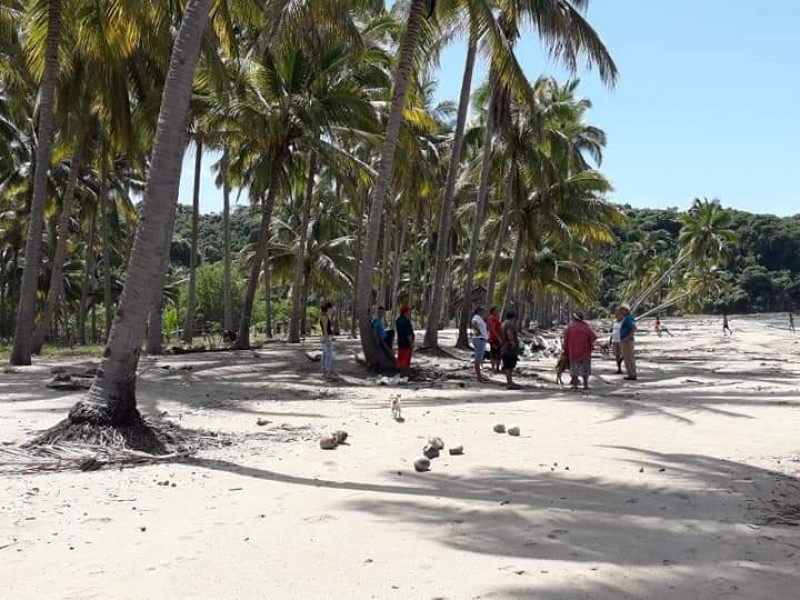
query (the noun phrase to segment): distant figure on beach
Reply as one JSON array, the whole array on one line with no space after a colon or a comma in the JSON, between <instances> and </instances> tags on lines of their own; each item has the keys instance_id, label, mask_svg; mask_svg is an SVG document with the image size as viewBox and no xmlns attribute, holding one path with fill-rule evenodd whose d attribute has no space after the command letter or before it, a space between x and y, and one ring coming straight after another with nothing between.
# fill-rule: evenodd
<instances>
[{"instance_id":1,"label":"distant figure on beach","mask_svg":"<svg viewBox=\"0 0 800 600\"><path fill-rule=\"evenodd\" d=\"M479 305L474 312L470 324L472 339L474 350L474 367L477 380L480 382L489 381L481 374L481 367L484 360L487 340L489 335L487 325L483 317L485 309Z\"/></svg>"},{"instance_id":2,"label":"distant figure on beach","mask_svg":"<svg viewBox=\"0 0 800 600\"><path fill-rule=\"evenodd\" d=\"M411 311L411 307L403 304L400 308L400 314L396 320L395 327L397 338L398 351L397 356L397 366L402 372L410 369L413 349L413 344L415 337L413 326L407 314Z\"/></svg>"},{"instance_id":3,"label":"distant figure on beach","mask_svg":"<svg viewBox=\"0 0 800 600\"><path fill-rule=\"evenodd\" d=\"M491 370L494 373L499 373L501 364L501 328L502 324L498 314L499 310L496 306L490 308L489 314L487 320L489 351Z\"/></svg>"},{"instance_id":4,"label":"distant figure on beach","mask_svg":"<svg viewBox=\"0 0 800 600\"><path fill-rule=\"evenodd\" d=\"M727 331L728 334L732 336L732 331L729 326L728 321L727 313L723 312L723 323L722 327L724 336Z\"/></svg>"},{"instance_id":5,"label":"distant figure on beach","mask_svg":"<svg viewBox=\"0 0 800 600\"><path fill-rule=\"evenodd\" d=\"M660 318L661 317L657 315L654 322L654 328L656 332L658 337L662 337L662 326Z\"/></svg>"},{"instance_id":6,"label":"distant figure on beach","mask_svg":"<svg viewBox=\"0 0 800 600\"><path fill-rule=\"evenodd\" d=\"M592 350L597 338L595 331L585 322L582 312L574 312L572 321L565 331L563 344L563 348L569 360L569 366L571 379L570 384L571 389L577 389L579 378L583 380L583 389L588 389L588 379L591 373L591 360Z\"/></svg>"},{"instance_id":7,"label":"distant figure on beach","mask_svg":"<svg viewBox=\"0 0 800 600\"><path fill-rule=\"evenodd\" d=\"M328 378L332 377L333 351L333 341L334 331L332 321L332 315L334 308L332 302L325 302L321 307L320 325L321 333L322 355L322 373L323 377Z\"/></svg>"},{"instance_id":8,"label":"distant figure on beach","mask_svg":"<svg viewBox=\"0 0 800 600\"><path fill-rule=\"evenodd\" d=\"M795 326L793 313L791 310L789 313L789 326L790 332L794 333L795 331Z\"/></svg>"},{"instance_id":9,"label":"distant figure on beach","mask_svg":"<svg viewBox=\"0 0 800 600\"><path fill-rule=\"evenodd\" d=\"M623 316L620 328L620 347L627 374L624 380L637 380L637 374L635 358L635 341L636 321L632 315L630 306L626 303L622 303L619 308Z\"/></svg>"},{"instance_id":10,"label":"distant figure on beach","mask_svg":"<svg viewBox=\"0 0 800 600\"><path fill-rule=\"evenodd\" d=\"M620 329L624 315L620 308L618 307L615 312L612 327L610 342L617 368L617 374L622 374L621 366L623 362L620 343Z\"/></svg>"},{"instance_id":11,"label":"distant figure on beach","mask_svg":"<svg viewBox=\"0 0 800 600\"><path fill-rule=\"evenodd\" d=\"M520 346L518 336L515 311L510 310L505 313L505 319L501 325L501 339L500 352L503 370L506 376L507 382L507 389L512 390L520 389L520 386L513 382L513 372L517 364L520 351Z\"/></svg>"}]
</instances>

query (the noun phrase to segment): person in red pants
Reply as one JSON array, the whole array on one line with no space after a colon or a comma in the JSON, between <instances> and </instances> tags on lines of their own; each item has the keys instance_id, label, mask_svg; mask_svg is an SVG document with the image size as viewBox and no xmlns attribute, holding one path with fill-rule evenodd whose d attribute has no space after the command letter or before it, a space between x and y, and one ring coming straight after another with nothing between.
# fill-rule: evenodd
<instances>
[{"instance_id":1,"label":"person in red pants","mask_svg":"<svg viewBox=\"0 0 800 600\"><path fill-rule=\"evenodd\" d=\"M411 311L411 307L403 304L400 308L400 314L395 323L395 329L398 343L397 366L400 370L404 371L410 368L413 349L413 344L415 337L412 323L408 317L408 313Z\"/></svg>"}]
</instances>

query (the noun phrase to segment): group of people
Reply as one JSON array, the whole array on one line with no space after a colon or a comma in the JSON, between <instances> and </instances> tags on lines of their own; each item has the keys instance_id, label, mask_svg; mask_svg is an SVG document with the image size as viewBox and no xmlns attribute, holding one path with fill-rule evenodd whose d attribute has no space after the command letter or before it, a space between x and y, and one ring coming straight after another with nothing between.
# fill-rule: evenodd
<instances>
[{"instance_id":1,"label":"group of people","mask_svg":"<svg viewBox=\"0 0 800 600\"><path fill-rule=\"evenodd\" d=\"M569 366L570 378L570 387L576 390L581 380L584 389L588 389L588 380L591 373L591 362L593 349L597 342L597 335L590 325L585 321L583 313L575 312L572 317L572 321L565 330L563 340L563 353ZM636 322L631 313L631 307L625 303L621 303L615 311L615 318L611 332L610 345L613 351L617 367L617 374L623 374L622 368L623 362L627 373L624 379L631 381L637 380L636 363L634 349Z\"/></svg>"},{"instance_id":2,"label":"group of people","mask_svg":"<svg viewBox=\"0 0 800 600\"><path fill-rule=\"evenodd\" d=\"M501 321L498 307L491 307L487 317L483 306L479 306L474 310L470 323L471 340L474 350L474 367L476 376L479 382L488 381L482 372L482 366L485 359L487 343L489 347L489 356L492 373L498 373L502 370L506 377L506 388L511 389L521 389L513 380L513 372L516 367L521 349L516 322L516 313L512 310L506 311L505 319Z\"/></svg>"},{"instance_id":3,"label":"group of people","mask_svg":"<svg viewBox=\"0 0 800 600\"><path fill-rule=\"evenodd\" d=\"M401 371L409 370L411 363L415 336L413 325L409 317L412 308L407 305L402 305L399 310L399 315L395 322L395 330L387 330L385 326L385 307L377 306L371 322L373 331L377 342L385 345L388 351L393 353L393 345L396 336L398 349L396 359L397 368ZM333 320L335 307L331 302L325 302L321 307L320 322L322 353L322 374L325 379L335 377L332 370L333 364L333 347L334 333Z\"/></svg>"}]
</instances>

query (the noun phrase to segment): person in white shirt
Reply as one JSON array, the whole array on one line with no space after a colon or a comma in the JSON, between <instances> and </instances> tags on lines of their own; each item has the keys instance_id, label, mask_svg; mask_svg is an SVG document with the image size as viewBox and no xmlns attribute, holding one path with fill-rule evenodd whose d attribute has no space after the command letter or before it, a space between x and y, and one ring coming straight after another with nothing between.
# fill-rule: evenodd
<instances>
[{"instance_id":1,"label":"person in white shirt","mask_svg":"<svg viewBox=\"0 0 800 600\"><path fill-rule=\"evenodd\" d=\"M616 363L617 367L617 373L620 374L622 373L621 367L623 360L620 343L620 330L623 316L622 311L618 308L615 312L615 319L612 326L611 339L611 345Z\"/></svg>"},{"instance_id":2,"label":"person in white shirt","mask_svg":"<svg viewBox=\"0 0 800 600\"><path fill-rule=\"evenodd\" d=\"M474 311L470 324L472 339L474 350L474 365L476 376L479 382L488 381L488 379L482 376L481 369L482 362L484 361L486 346L488 338L488 330L487 325L483 317L484 313L484 308L479 306Z\"/></svg>"}]
</instances>

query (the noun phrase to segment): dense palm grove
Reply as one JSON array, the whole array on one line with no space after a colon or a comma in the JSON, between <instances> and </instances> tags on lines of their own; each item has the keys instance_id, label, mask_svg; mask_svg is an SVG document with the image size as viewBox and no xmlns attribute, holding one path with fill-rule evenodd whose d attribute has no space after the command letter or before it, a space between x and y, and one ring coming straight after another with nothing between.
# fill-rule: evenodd
<instances>
[{"instance_id":1,"label":"dense palm grove","mask_svg":"<svg viewBox=\"0 0 800 600\"><path fill-rule=\"evenodd\" d=\"M588 1L410 0L390 6L375 0L190 0L183 2L128 0L0 0L0 337L13 340L11 363L26 365L45 343L105 343L104 364L89 395L70 414L71 423L129 423L135 419L135 371L141 349L157 354L167 338L195 345L202 336L223 336L245 349L259 336L278 333L295 342L314 324L314 307L326 299L339 305L339 329L360 333L367 363L376 370L390 365L371 338L369 320L373 305L413 304L428 347L436 347L441 325L456 322L464 346L469 312L477 302L517 308L524 320L555 321L573 306L598 307L621 295L638 300L641 310L706 305L729 289L728 253L735 239L728 214L714 202L700 201L685 215L654 216L658 227L634 219L636 230L625 230L625 212L605 199L612 186L599 169L607 136L590 122L590 101L582 96L577 80L560 82L546 75L530 80L522 73L515 53L532 44L522 32L533 31L554 57L573 70L584 61L610 86L618 76L612 58L584 17ZM460 32L468 38L463 84L458 102L434 102L437 55ZM212 164L226 204L221 215L199 217L201 158ZM175 211L182 158L189 144L198 147L192 208ZM473 81L477 60L489 65L486 81Z\"/></svg>"}]
</instances>

